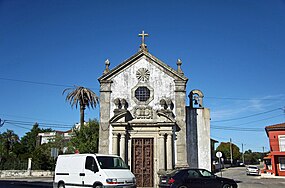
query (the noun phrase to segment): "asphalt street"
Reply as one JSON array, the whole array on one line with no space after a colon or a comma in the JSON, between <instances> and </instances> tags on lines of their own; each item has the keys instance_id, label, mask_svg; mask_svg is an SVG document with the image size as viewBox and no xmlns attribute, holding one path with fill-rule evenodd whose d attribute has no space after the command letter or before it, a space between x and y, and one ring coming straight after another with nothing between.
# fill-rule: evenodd
<instances>
[{"instance_id":1,"label":"asphalt street","mask_svg":"<svg viewBox=\"0 0 285 188\"><path fill-rule=\"evenodd\" d=\"M0 179L0 188L37 188L52 188L52 178L19 178L15 179Z\"/></svg>"},{"instance_id":2,"label":"asphalt street","mask_svg":"<svg viewBox=\"0 0 285 188\"><path fill-rule=\"evenodd\" d=\"M232 168L226 169L222 171L222 176L234 179L238 184L238 188L284 188L285 186L285 177L283 178L278 177L274 178L264 178L260 176L256 176L250 175L251 176L246 175L246 167L235 167L237 168ZM220 172L216 175L220 176Z\"/></svg>"},{"instance_id":3,"label":"asphalt street","mask_svg":"<svg viewBox=\"0 0 285 188\"><path fill-rule=\"evenodd\" d=\"M238 183L238 188L284 188L285 186L285 177L283 178L264 178L260 176L247 176L246 173L246 167L235 167L237 168L233 168L225 169L222 171L222 176L233 179ZM32 188L36 187L41 188L52 188L52 178L48 177L50 178L40 177L42 178L25 178L19 179L21 178L13 179L0 179L0 188ZM221 176L221 174L217 173L216 175Z\"/></svg>"}]
</instances>

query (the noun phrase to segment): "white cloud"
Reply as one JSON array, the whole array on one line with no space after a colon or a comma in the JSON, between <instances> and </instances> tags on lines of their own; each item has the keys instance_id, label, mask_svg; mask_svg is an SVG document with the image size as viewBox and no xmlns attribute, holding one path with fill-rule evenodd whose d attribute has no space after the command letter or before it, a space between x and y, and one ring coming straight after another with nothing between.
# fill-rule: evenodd
<instances>
[{"instance_id":1,"label":"white cloud","mask_svg":"<svg viewBox=\"0 0 285 188\"><path fill-rule=\"evenodd\" d=\"M217 105L208 107L211 109L211 119L214 121L218 121L228 119L237 118L268 111L278 108L280 108L284 107L285 103L281 101L284 97L283 93L279 95L269 95L258 99L240 100L223 100Z\"/></svg>"}]
</instances>

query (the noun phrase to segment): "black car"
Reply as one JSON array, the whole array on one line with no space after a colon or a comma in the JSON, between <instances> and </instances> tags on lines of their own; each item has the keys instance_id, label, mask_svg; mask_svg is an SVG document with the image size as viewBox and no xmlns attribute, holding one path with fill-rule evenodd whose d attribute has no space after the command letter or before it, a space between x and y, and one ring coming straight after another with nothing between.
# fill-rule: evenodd
<instances>
[{"instance_id":1,"label":"black car","mask_svg":"<svg viewBox=\"0 0 285 188\"><path fill-rule=\"evenodd\" d=\"M204 169L192 169L189 168L185 169L179 169L175 170L169 174L160 177L159 187L162 188L237 188L237 183L232 179L225 178L219 177Z\"/></svg>"}]
</instances>

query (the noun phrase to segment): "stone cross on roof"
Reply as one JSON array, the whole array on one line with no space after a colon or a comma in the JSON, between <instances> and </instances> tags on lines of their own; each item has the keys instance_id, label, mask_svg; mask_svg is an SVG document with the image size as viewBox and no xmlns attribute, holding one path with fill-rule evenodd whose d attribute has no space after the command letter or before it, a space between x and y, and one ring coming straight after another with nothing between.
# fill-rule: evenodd
<instances>
[{"instance_id":1,"label":"stone cross on roof","mask_svg":"<svg viewBox=\"0 0 285 188\"><path fill-rule=\"evenodd\" d=\"M143 29L142 33L141 33L137 36L142 37L142 42L140 46L141 51L142 50L146 50L147 52L147 45L145 43L145 37L149 36L149 34L145 33Z\"/></svg>"}]
</instances>

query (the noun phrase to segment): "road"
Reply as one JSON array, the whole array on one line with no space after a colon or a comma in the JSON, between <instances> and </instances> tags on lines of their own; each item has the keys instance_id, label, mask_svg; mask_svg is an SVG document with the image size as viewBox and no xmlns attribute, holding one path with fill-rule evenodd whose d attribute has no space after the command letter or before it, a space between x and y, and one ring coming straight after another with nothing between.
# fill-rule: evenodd
<instances>
[{"instance_id":1,"label":"road","mask_svg":"<svg viewBox=\"0 0 285 188\"><path fill-rule=\"evenodd\" d=\"M284 188L285 186L285 178L263 178L260 176L247 176L246 173L246 167L235 167L237 168L232 168L226 169L223 171L222 172L222 176L234 179L238 184L238 188ZM219 176L220 176L220 174L216 174Z\"/></svg>"},{"instance_id":2,"label":"road","mask_svg":"<svg viewBox=\"0 0 285 188\"><path fill-rule=\"evenodd\" d=\"M28 178L24 179L4 179L6 180L0 179L0 188L52 188L52 178Z\"/></svg>"},{"instance_id":3,"label":"road","mask_svg":"<svg viewBox=\"0 0 285 188\"><path fill-rule=\"evenodd\" d=\"M234 168L231 168L223 170L222 175L224 177L231 178L237 181L238 185L238 188L284 188L285 186L285 177L283 178L263 178L260 176L247 176L245 172L245 167L238 167ZM52 188L52 178L28 178L24 179L5 179L7 180L0 179L0 188L31 188L35 187L44 188ZM217 175L220 176L219 172Z\"/></svg>"}]
</instances>

